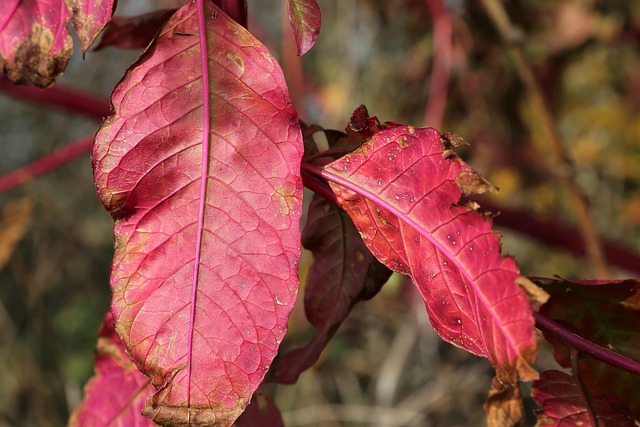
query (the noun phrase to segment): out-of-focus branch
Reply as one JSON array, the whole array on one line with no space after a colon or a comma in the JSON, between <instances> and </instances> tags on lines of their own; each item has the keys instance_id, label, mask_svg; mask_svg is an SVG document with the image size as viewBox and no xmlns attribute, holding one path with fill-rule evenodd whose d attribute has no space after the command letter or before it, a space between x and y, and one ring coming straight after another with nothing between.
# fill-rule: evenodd
<instances>
[{"instance_id":1,"label":"out-of-focus branch","mask_svg":"<svg viewBox=\"0 0 640 427\"><path fill-rule=\"evenodd\" d=\"M561 182L568 196L572 206L591 261L598 276L604 278L609 277L609 272L599 235L589 211L586 199L581 189L573 179L573 166L563 145L551 113L545 100L540 87L520 48L516 44L519 33L511 23L507 14L499 0L481 0L484 9L505 42L517 73L532 101L532 107L541 119L545 134L549 136L549 151L552 155L553 162L547 166L548 170Z\"/></svg>"},{"instance_id":2,"label":"out-of-focus branch","mask_svg":"<svg viewBox=\"0 0 640 427\"><path fill-rule=\"evenodd\" d=\"M0 193L20 185L33 178L53 170L62 165L89 152L93 143L94 135L90 135L66 146L22 168L13 171L3 176L0 176Z\"/></svg>"},{"instance_id":3,"label":"out-of-focus branch","mask_svg":"<svg viewBox=\"0 0 640 427\"><path fill-rule=\"evenodd\" d=\"M60 85L56 85L46 89L41 89L29 86L16 85L6 79L0 78L0 92L15 98L32 102L44 106L54 106L78 114L91 118L101 120L112 113L108 101L101 97L82 91L70 88Z\"/></svg>"},{"instance_id":4,"label":"out-of-focus branch","mask_svg":"<svg viewBox=\"0 0 640 427\"><path fill-rule=\"evenodd\" d=\"M430 83L430 89L424 119L424 125L438 128L441 126L445 111L451 67L452 49L452 26L449 14L443 0L426 0L431 15L433 26L433 62Z\"/></svg>"}]
</instances>

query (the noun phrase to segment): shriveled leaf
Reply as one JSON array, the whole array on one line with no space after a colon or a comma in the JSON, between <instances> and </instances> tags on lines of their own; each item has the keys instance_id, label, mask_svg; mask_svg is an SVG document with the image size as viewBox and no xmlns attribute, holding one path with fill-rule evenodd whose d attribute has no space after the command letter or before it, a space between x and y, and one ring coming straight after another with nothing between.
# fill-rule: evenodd
<instances>
[{"instance_id":1,"label":"shriveled leaf","mask_svg":"<svg viewBox=\"0 0 640 427\"><path fill-rule=\"evenodd\" d=\"M71 22L77 31L85 51L111 17L115 0L104 0L100 2L89 0L75 0L67 2L62 0L3 0L0 4L0 74L6 74L9 79L16 83L48 87L63 72L72 52L72 39L67 27Z\"/></svg>"},{"instance_id":2,"label":"shriveled leaf","mask_svg":"<svg viewBox=\"0 0 640 427\"><path fill-rule=\"evenodd\" d=\"M111 46L123 49L142 49L148 46L159 29L169 18L176 11L173 9L162 9L141 15L130 17L114 17L107 25L103 35L99 43L94 50L99 50Z\"/></svg>"},{"instance_id":3,"label":"shriveled leaf","mask_svg":"<svg viewBox=\"0 0 640 427\"><path fill-rule=\"evenodd\" d=\"M551 318L569 325L582 337L611 350L636 360L640 360L640 282L636 280L582 280L547 279L539 281L551 296L550 300L541 308L540 312ZM582 378L593 393L611 395L625 401L635 419L640 420L640 382L638 377L632 374L590 358L582 358L579 363ZM567 367L571 366L569 349L556 339L547 337L554 346L556 358L561 365Z\"/></svg>"},{"instance_id":4,"label":"shriveled leaf","mask_svg":"<svg viewBox=\"0 0 640 427\"><path fill-rule=\"evenodd\" d=\"M532 396L536 402L542 406L542 410L537 413L538 417L537 426L572 427L578 426L587 427L596 427L592 421L592 417L596 419L599 427L632 427L634 423L622 403L615 398L604 396L591 396L587 400L572 376L556 370L542 372L539 380L533 383Z\"/></svg>"},{"instance_id":5,"label":"shriveled leaf","mask_svg":"<svg viewBox=\"0 0 640 427\"><path fill-rule=\"evenodd\" d=\"M116 0L102 0L98 1L92 0L67 0L71 4L73 11L72 25L81 43L83 53L88 50L98 35L111 19L116 5Z\"/></svg>"},{"instance_id":6,"label":"shriveled leaf","mask_svg":"<svg viewBox=\"0 0 640 427\"><path fill-rule=\"evenodd\" d=\"M458 205L461 195L486 191L489 185L473 170L453 154L451 148L434 128L418 129L412 127L387 124L387 128L376 133L358 149L327 166L321 175L329 181L341 205L350 215L371 252L388 267L395 271L410 275L425 300L431 324L443 339L474 354L488 358L495 367L500 381L513 384L518 376L524 380L536 379L537 375L530 366L535 357L534 320L525 294L516 284L518 269L513 258L501 258L499 240L493 232L489 220L475 212L471 207Z\"/></svg>"},{"instance_id":7,"label":"shriveled leaf","mask_svg":"<svg viewBox=\"0 0 640 427\"><path fill-rule=\"evenodd\" d=\"M196 4L190 2L174 14L139 61L127 73L112 95L115 114L107 118L96 138L93 154L96 185L102 202L115 220L115 250L111 280L116 329L132 359L158 390L145 406L145 413L160 424L228 426L240 415L275 357L297 294L302 190L299 167L303 146L297 115L292 106L279 65L263 45L208 1L206 8L206 45L208 60L201 69ZM206 71L210 79L201 84Z\"/></svg>"},{"instance_id":8,"label":"shriveled leaf","mask_svg":"<svg viewBox=\"0 0 640 427\"><path fill-rule=\"evenodd\" d=\"M487 427L507 427L524 426L524 409L519 386L517 385L502 382L496 378L493 379L491 388L486 399L483 407L487 415Z\"/></svg>"},{"instance_id":9,"label":"shriveled leaf","mask_svg":"<svg viewBox=\"0 0 640 427\"><path fill-rule=\"evenodd\" d=\"M288 14L290 23L292 27L297 47L297 52L300 57L308 52L314 45L320 32L321 22L321 12L319 7L315 0L288 0Z\"/></svg>"},{"instance_id":10,"label":"shriveled leaf","mask_svg":"<svg viewBox=\"0 0 640 427\"><path fill-rule=\"evenodd\" d=\"M95 374L86 385L84 391L85 396L83 402L72 415L69 421L69 427L94 427L102 426L125 427L151 427L155 425L152 421L143 416L141 412L147 397L153 393L154 389L147 378L130 362L118 337L113 326L113 316L108 312L100 329L95 358Z\"/></svg>"},{"instance_id":11,"label":"shriveled leaf","mask_svg":"<svg viewBox=\"0 0 640 427\"><path fill-rule=\"evenodd\" d=\"M345 212L316 194L310 205L308 218L302 236L303 246L314 254L314 262L309 272L305 290L305 309L308 320L318 329L312 341L303 347L291 351L278 358L275 365L274 380L281 383L294 384L301 373L315 364L325 346L356 303L372 298L389 278L392 272L377 261L364 244L351 220Z\"/></svg>"},{"instance_id":12,"label":"shriveled leaf","mask_svg":"<svg viewBox=\"0 0 640 427\"><path fill-rule=\"evenodd\" d=\"M279 410L269 394L261 387L254 394L244 413L239 417L236 423L236 427L285 427Z\"/></svg>"}]
</instances>

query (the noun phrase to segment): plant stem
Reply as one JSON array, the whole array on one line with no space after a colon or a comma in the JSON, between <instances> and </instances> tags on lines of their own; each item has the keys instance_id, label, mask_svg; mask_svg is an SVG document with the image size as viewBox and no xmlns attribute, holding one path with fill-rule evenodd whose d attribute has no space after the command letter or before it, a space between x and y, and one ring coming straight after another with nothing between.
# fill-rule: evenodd
<instances>
[{"instance_id":1,"label":"plant stem","mask_svg":"<svg viewBox=\"0 0 640 427\"><path fill-rule=\"evenodd\" d=\"M612 366L633 374L640 376L640 362L607 349L580 336L572 332L546 316L538 312L534 314L536 325L539 329L554 336L572 349L578 350L583 354Z\"/></svg>"},{"instance_id":2,"label":"plant stem","mask_svg":"<svg viewBox=\"0 0 640 427\"><path fill-rule=\"evenodd\" d=\"M540 87L520 48L514 44L517 38L518 31L512 25L509 18L500 1L496 0L482 0L483 7L502 38L507 44L507 50L512 59L517 73L532 100L532 106L535 110L537 116L541 118L543 129L548 136L549 150L553 157L553 164L548 166L548 170L562 183L573 207L591 261L598 276L602 278L609 278L609 272L599 235L590 214L586 199L581 189L573 179L573 166L563 145L551 114L544 98Z\"/></svg>"},{"instance_id":3,"label":"plant stem","mask_svg":"<svg viewBox=\"0 0 640 427\"><path fill-rule=\"evenodd\" d=\"M424 125L439 128L442 123L445 111L451 67L452 47L452 28L450 16L443 0L426 0L431 15L433 26L433 62L430 81L430 89L424 119Z\"/></svg>"}]
</instances>

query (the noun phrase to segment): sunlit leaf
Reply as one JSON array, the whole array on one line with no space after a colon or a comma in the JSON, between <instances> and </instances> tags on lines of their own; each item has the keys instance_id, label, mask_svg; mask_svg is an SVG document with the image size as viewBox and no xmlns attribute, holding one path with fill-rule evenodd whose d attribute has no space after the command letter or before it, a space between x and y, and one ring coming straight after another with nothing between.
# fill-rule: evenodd
<instances>
[{"instance_id":1,"label":"sunlit leaf","mask_svg":"<svg viewBox=\"0 0 640 427\"><path fill-rule=\"evenodd\" d=\"M158 390L145 406L145 414L164 425L201 424L229 427L247 405L276 354L297 294L302 190L299 167L303 146L299 124L277 62L249 32L209 3L205 12L208 61L201 65L196 3L190 2L174 14L139 61L128 72L111 97L116 112L106 120L96 138L93 156L96 183L100 199L115 220L115 250L111 280L116 329L132 359ZM201 84L206 72L210 79Z\"/></svg>"},{"instance_id":2,"label":"sunlit leaf","mask_svg":"<svg viewBox=\"0 0 640 427\"><path fill-rule=\"evenodd\" d=\"M303 55L311 49L315 43L320 32L321 22L321 12L319 7L315 0L288 0L288 15L293 31L299 57Z\"/></svg>"}]
</instances>

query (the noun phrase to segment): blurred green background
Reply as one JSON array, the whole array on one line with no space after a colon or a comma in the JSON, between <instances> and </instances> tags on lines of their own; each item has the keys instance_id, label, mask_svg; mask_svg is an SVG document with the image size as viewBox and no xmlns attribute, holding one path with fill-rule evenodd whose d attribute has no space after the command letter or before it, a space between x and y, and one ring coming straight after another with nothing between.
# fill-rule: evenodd
<instances>
[{"instance_id":1,"label":"blurred green background","mask_svg":"<svg viewBox=\"0 0 640 427\"><path fill-rule=\"evenodd\" d=\"M92 360L96 332L109 303L108 277L112 252L111 220L95 196L89 157L84 157L0 196L0 426L61 426L82 397L82 387L93 371ZM543 89L563 141L575 165L575 179L587 197L595 223L602 234L638 249L640 244L640 3L626 0L516 0L503 2L512 20L522 31L521 47ZM442 342L430 329L424 307L409 283L395 275L379 296L358 306L327 348L317 366L302 376L296 385L271 388L288 426L483 426L482 404L493 372L488 363ZM324 19L317 46L301 59L296 59L284 31L281 1L249 0L250 27L281 61L301 118L328 128L344 129L352 111L361 103L380 119L422 126L427 100L433 54L432 24L426 0L318 0ZM551 160L540 122L497 33L478 1L448 0L447 4L453 28L452 72L442 132L456 132L472 144L462 154L467 161L501 189L494 201L531 212L540 217L575 224L573 209L554 176L544 166ZM0 94L0 174L8 173L98 129L97 122L15 100ZM590 277L595 273L588 260L557 250L510 230L502 228L504 253L516 256L524 275ZM81 56L77 51L59 82L106 97L138 53L107 49ZM295 308L284 349L304 344L313 333L300 306ZM180 2L119 0L118 14L133 15ZM551 365L549 351L541 351L541 367ZM311 259L307 254L300 268L303 281ZM628 277L629 273L613 270L615 276Z\"/></svg>"}]
</instances>

